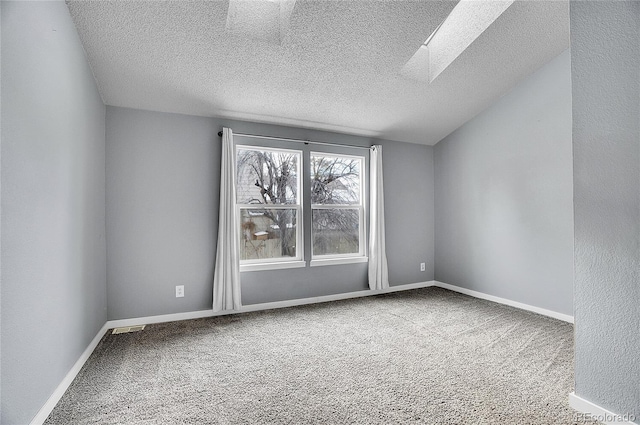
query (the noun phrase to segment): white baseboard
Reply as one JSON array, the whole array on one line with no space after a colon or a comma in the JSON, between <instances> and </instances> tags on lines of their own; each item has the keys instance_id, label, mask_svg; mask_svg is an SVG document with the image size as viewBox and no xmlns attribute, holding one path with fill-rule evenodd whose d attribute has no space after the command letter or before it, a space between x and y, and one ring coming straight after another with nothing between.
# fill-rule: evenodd
<instances>
[{"instance_id":1,"label":"white baseboard","mask_svg":"<svg viewBox=\"0 0 640 425\"><path fill-rule=\"evenodd\" d=\"M100 341L109 328L108 327L107 323L105 323L90 343L58 386L30 423L32 425L42 425L62 397L77 375Z\"/></svg>"},{"instance_id":2,"label":"white baseboard","mask_svg":"<svg viewBox=\"0 0 640 425\"><path fill-rule=\"evenodd\" d=\"M490 295L480 292L441 282L435 280L433 286L435 286L450 290L478 298L506 305L533 312L567 322L574 323L574 317L569 315L518 302Z\"/></svg>"},{"instance_id":3,"label":"white baseboard","mask_svg":"<svg viewBox=\"0 0 640 425\"><path fill-rule=\"evenodd\" d=\"M368 290L324 296L257 304L243 306L240 311L230 311L216 312L209 310L152 316L136 318L107 321L100 330L43 406L32 420L30 425L42 425L62 397L98 344L107 330L117 327L129 326L177 321L247 312L266 310L347 299L421 288L433 286L434 281L428 281L411 284L399 285L382 290Z\"/></svg>"},{"instance_id":4,"label":"white baseboard","mask_svg":"<svg viewBox=\"0 0 640 425\"><path fill-rule=\"evenodd\" d=\"M593 403L578 396L573 392L569 394L569 403L572 408L605 424L635 424L636 419L633 415L627 414L615 414Z\"/></svg>"},{"instance_id":5,"label":"white baseboard","mask_svg":"<svg viewBox=\"0 0 640 425\"><path fill-rule=\"evenodd\" d=\"M31 425L40 425L44 422L79 372L107 330L111 328L169 322L241 313L267 310L349 299L435 286L483 299L531 311L565 321L573 323L573 317L548 310L497 297L436 281L427 281L417 283L393 286L382 290L367 290L300 299L255 304L244 306L238 311L230 311L216 312L208 310L151 316L107 321L41 409L31 422Z\"/></svg>"},{"instance_id":6,"label":"white baseboard","mask_svg":"<svg viewBox=\"0 0 640 425\"><path fill-rule=\"evenodd\" d=\"M205 310L190 312L141 317L128 319L111 320L106 323L109 328L169 322L225 315L275 309L341 300L364 297L381 294L427 287L434 285L435 281L426 281L417 283L393 286L382 290L366 290L354 292L334 294L330 295L306 298L247 305L242 307L237 311L230 311L215 312L212 310Z\"/></svg>"}]
</instances>

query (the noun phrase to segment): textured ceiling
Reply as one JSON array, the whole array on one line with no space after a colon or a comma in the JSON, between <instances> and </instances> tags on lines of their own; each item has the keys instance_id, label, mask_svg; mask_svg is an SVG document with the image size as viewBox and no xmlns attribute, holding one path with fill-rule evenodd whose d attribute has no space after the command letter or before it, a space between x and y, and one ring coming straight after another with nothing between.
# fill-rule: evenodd
<instances>
[{"instance_id":1,"label":"textured ceiling","mask_svg":"<svg viewBox=\"0 0 640 425\"><path fill-rule=\"evenodd\" d=\"M518 1L509 8L465 50L432 83L405 78L400 73L402 68L455 6L456 1L362 0L344 1L297 0L284 33L274 42L226 30L229 1L67 1L105 103L110 105L195 115L214 116L343 132L432 145L481 111L531 73L569 47L568 3L564 1Z\"/></svg>"}]
</instances>

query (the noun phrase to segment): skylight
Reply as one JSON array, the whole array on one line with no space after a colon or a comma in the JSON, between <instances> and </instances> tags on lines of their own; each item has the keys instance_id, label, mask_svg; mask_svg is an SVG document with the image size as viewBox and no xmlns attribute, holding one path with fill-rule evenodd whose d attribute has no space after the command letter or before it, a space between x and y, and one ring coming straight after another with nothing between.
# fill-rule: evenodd
<instances>
[{"instance_id":1,"label":"skylight","mask_svg":"<svg viewBox=\"0 0 640 425\"><path fill-rule=\"evenodd\" d=\"M513 4L514 0L485 1L481 0L460 0L448 16L429 37L402 69L401 74L408 78L420 81L431 82L441 73L458 57L494 22Z\"/></svg>"}]
</instances>

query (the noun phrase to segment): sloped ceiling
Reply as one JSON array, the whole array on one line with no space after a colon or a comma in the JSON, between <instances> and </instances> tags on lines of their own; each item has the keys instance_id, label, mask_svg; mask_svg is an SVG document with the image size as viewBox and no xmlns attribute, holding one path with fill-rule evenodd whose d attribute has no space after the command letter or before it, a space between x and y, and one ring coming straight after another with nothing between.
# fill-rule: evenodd
<instances>
[{"instance_id":1,"label":"sloped ceiling","mask_svg":"<svg viewBox=\"0 0 640 425\"><path fill-rule=\"evenodd\" d=\"M347 1L297 0L279 43L257 39L225 29L229 2L222 1L67 1L68 6L82 41L104 102L109 105L204 116L214 116L359 134L393 140L433 145L502 96L524 78L569 47L568 1L516 1L432 82L409 79L401 75L401 69L456 5L456 1L364 0Z\"/></svg>"}]
</instances>

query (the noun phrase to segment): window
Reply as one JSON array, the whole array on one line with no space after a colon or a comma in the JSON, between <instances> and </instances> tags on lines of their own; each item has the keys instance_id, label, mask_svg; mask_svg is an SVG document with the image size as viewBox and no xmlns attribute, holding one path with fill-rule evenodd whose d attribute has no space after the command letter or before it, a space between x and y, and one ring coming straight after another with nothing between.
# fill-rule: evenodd
<instances>
[{"instance_id":1,"label":"window","mask_svg":"<svg viewBox=\"0 0 640 425\"><path fill-rule=\"evenodd\" d=\"M236 182L237 212L240 226L238 234L241 271L251 271L306 266L305 258L311 258L311 266L360 262L366 262L365 194L363 176L365 157L328 153L323 153L281 148L282 144L277 144L278 148L247 145L237 145L236 151L237 178ZM308 241L305 253L304 238Z\"/></svg>"},{"instance_id":2,"label":"window","mask_svg":"<svg viewBox=\"0 0 640 425\"><path fill-rule=\"evenodd\" d=\"M311 153L310 160L310 178L312 234L312 260L317 260L333 258L360 257L364 256L364 211L362 187L362 178L363 158L358 157L320 153Z\"/></svg>"},{"instance_id":3,"label":"window","mask_svg":"<svg viewBox=\"0 0 640 425\"><path fill-rule=\"evenodd\" d=\"M302 218L302 211L300 199L301 189L300 169L301 165L301 152L292 150L261 148L246 146L238 146L236 152L237 174L237 209L240 224L239 241L240 259L242 265L289 262L302 259L302 226L297 225Z\"/></svg>"}]
</instances>

